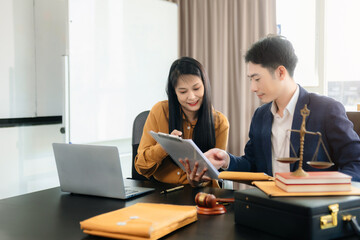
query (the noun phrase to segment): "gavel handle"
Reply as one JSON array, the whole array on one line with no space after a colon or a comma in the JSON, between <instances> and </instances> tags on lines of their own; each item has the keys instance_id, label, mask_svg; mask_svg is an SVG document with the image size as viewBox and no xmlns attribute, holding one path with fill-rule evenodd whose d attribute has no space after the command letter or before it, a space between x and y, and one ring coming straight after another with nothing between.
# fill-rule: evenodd
<instances>
[{"instance_id":1,"label":"gavel handle","mask_svg":"<svg viewBox=\"0 0 360 240\"><path fill-rule=\"evenodd\" d=\"M234 202L234 198L216 198L216 201L219 202L233 203Z\"/></svg>"}]
</instances>

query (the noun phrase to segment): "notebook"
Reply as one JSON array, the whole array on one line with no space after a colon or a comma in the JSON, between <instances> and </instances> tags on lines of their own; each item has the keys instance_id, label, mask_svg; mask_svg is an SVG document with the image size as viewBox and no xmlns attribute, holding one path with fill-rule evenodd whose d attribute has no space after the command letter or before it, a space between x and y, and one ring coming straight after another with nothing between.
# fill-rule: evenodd
<instances>
[{"instance_id":1,"label":"notebook","mask_svg":"<svg viewBox=\"0 0 360 240\"><path fill-rule=\"evenodd\" d=\"M106 146L59 143L53 143L53 148L60 184L61 190L65 192L114 198L125 199L149 192L154 190L153 188L149 188L130 186L125 186L122 174L120 159L117 147L113 146Z\"/></svg>"}]
</instances>

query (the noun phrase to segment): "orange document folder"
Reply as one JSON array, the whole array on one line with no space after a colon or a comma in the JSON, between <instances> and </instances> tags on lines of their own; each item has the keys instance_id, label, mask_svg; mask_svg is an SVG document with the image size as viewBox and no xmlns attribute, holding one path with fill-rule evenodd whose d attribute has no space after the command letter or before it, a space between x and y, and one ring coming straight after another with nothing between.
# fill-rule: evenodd
<instances>
[{"instance_id":1,"label":"orange document folder","mask_svg":"<svg viewBox=\"0 0 360 240\"><path fill-rule=\"evenodd\" d=\"M218 176L219 179L229 180L242 183L251 184L252 181L270 181L274 180L274 178L264 173L260 172L246 172L226 171L222 171Z\"/></svg>"},{"instance_id":2,"label":"orange document folder","mask_svg":"<svg viewBox=\"0 0 360 240\"><path fill-rule=\"evenodd\" d=\"M263 181L254 181L253 184L269 196L272 197L279 197L300 196L342 196L360 195L360 188L351 185L351 190L349 191L342 191L334 192L336 191L320 192L287 192L276 186L274 181L265 182Z\"/></svg>"},{"instance_id":3,"label":"orange document folder","mask_svg":"<svg viewBox=\"0 0 360 240\"><path fill-rule=\"evenodd\" d=\"M80 222L81 228L85 233L93 235L121 239L158 239L173 231L193 222L197 220L197 211L195 206L185 206L165 204L147 203L137 203L137 204L121 209L96 216Z\"/></svg>"}]
</instances>

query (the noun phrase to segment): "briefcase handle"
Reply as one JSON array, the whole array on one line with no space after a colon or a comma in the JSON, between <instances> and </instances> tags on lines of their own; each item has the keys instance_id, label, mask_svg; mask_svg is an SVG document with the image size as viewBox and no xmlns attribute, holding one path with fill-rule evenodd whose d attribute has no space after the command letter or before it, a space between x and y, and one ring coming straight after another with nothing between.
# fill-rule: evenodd
<instances>
[{"instance_id":1,"label":"briefcase handle","mask_svg":"<svg viewBox=\"0 0 360 240\"><path fill-rule=\"evenodd\" d=\"M352 227L356 234L356 235L360 236L360 228L358 222L357 224L356 216L352 216L351 221L351 223L350 221Z\"/></svg>"},{"instance_id":2,"label":"briefcase handle","mask_svg":"<svg viewBox=\"0 0 360 240\"><path fill-rule=\"evenodd\" d=\"M357 224L356 216L348 215L344 216L343 215L343 220L349 222L357 236L360 236L360 228L358 222Z\"/></svg>"}]
</instances>

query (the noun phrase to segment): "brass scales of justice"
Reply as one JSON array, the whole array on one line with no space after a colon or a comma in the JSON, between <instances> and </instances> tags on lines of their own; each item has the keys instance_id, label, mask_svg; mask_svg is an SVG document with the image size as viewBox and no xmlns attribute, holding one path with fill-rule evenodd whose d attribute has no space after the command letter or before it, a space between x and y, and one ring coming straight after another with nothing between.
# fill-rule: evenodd
<instances>
[{"instance_id":1,"label":"brass scales of justice","mask_svg":"<svg viewBox=\"0 0 360 240\"><path fill-rule=\"evenodd\" d=\"M331 159L323 142L321 132L315 132L307 131L305 125L305 121L306 117L310 115L310 110L308 109L306 103L304 108L300 110L301 114L303 118L300 130L289 129L288 131L294 132L298 132L300 135L300 154L298 158L291 141L290 142L290 146L292 151L295 157L283 158L278 158L277 161L284 163L293 163L299 161L299 168L290 175L298 177L303 177L308 176L308 173L304 171L302 167L303 165L303 158L304 146L305 134L310 134L319 136L317 145L316 150L311 160L306 163L315 168L322 169L328 168L334 165ZM328 158L329 162L317 161L317 157L319 150L320 145L321 145Z\"/></svg>"}]
</instances>

